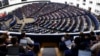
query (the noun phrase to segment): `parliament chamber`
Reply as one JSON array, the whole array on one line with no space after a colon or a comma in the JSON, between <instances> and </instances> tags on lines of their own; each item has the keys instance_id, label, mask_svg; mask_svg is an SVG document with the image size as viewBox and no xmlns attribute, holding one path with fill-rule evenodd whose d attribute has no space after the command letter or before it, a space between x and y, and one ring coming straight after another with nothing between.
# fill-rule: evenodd
<instances>
[{"instance_id":1,"label":"parliament chamber","mask_svg":"<svg viewBox=\"0 0 100 56\"><path fill-rule=\"evenodd\" d=\"M83 55L84 56L87 54L87 56L99 56L100 50L100 43L99 45L100 39L100 25L98 17L93 13L92 14L91 9L87 10L86 10L82 8L78 8L80 7L70 5L66 3L62 3L47 1L33 1L29 2L24 2L16 4L5 6L0 8L2 12L4 9L5 11L2 13L0 13L0 44L2 44L2 37L3 39L5 35L8 35L4 38L11 39L6 41L9 41L5 43L8 48L6 48L8 51L5 52L2 52L0 49L0 54L3 55L9 55L9 52L11 52L10 55L16 54L19 56L50 56L79 56ZM27 37L22 41L24 42L28 39L27 44L29 46L31 46L31 48L28 47L23 48L26 49L30 49L27 51L25 50L25 55L22 53L19 54L16 50L19 50L12 46L16 49L9 51L9 48L9 44L13 44L15 39L15 41L16 43L18 38L18 44L20 45L21 36L22 37ZM94 51L92 47L93 46L98 43L99 47L98 46L98 51L96 50ZM33 47L32 52L32 54L30 51ZM9 12L7 11L6 13L6 10L11 10ZM13 51L15 51L18 53L13 53ZM43 49L45 51L40 51ZM23 44L26 46L25 43ZM15 7L15 8L12 7L16 6ZM33 43L34 41L34 44L31 44ZM31 41L32 43L30 44ZM17 47L20 49L18 46ZM17 40L16 38L17 36ZM0 48L2 48L1 46ZM29 44L28 42L29 41ZM96 51L98 52L95 52Z\"/></svg>"}]
</instances>

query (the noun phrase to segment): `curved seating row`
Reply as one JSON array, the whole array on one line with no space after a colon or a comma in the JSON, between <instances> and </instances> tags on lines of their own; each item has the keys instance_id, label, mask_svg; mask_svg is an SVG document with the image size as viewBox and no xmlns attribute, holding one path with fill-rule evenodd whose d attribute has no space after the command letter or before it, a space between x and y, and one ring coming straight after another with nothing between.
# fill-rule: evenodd
<instances>
[{"instance_id":1,"label":"curved seating row","mask_svg":"<svg viewBox=\"0 0 100 56\"><path fill-rule=\"evenodd\" d=\"M22 18L23 20L23 16L21 8L19 8L14 11L12 13L21 20Z\"/></svg>"},{"instance_id":2,"label":"curved seating row","mask_svg":"<svg viewBox=\"0 0 100 56\"><path fill-rule=\"evenodd\" d=\"M92 22L89 16L86 15L85 17L88 25L87 24L88 28L87 26L88 30L91 30L92 26Z\"/></svg>"},{"instance_id":3,"label":"curved seating row","mask_svg":"<svg viewBox=\"0 0 100 56\"><path fill-rule=\"evenodd\" d=\"M39 10L42 6L44 6L45 3L34 3L26 5L21 8L23 13L25 16L26 17L30 17L35 15L31 15L33 14Z\"/></svg>"},{"instance_id":4,"label":"curved seating row","mask_svg":"<svg viewBox=\"0 0 100 56\"><path fill-rule=\"evenodd\" d=\"M23 6L19 8L14 10L13 12L12 10L12 14L15 14L13 15L19 18L19 19L23 19L23 16L27 17L31 17L36 18L33 20L36 20L32 23L34 23L32 26L32 24L28 26L29 25L24 26L26 27L20 30L24 31L26 31L24 30L31 32L35 32L34 30L34 26L40 27L39 28L39 29L41 28L45 30L51 29L50 30L56 31L60 32L58 31L65 32L81 32L79 31L83 32L83 31L98 30L99 28L99 23L95 17L90 13L88 13L84 10L73 6L68 6L70 5L67 6L64 4L50 2L48 3L34 3L26 5ZM9 25L12 27L15 23L16 25L16 21L14 17L14 20L11 21ZM36 32L41 32L40 30ZM32 29L34 31L31 31ZM31 30L30 29L31 27Z\"/></svg>"},{"instance_id":5,"label":"curved seating row","mask_svg":"<svg viewBox=\"0 0 100 56\"><path fill-rule=\"evenodd\" d=\"M84 31L85 27L85 20L84 16L80 16L81 19L79 20L81 20L80 25L79 31L82 32Z\"/></svg>"},{"instance_id":6,"label":"curved seating row","mask_svg":"<svg viewBox=\"0 0 100 56\"><path fill-rule=\"evenodd\" d=\"M98 30L99 28L99 22L95 16L93 14L89 13L88 15L91 19L95 25L95 26L94 30Z\"/></svg>"}]
</instances>

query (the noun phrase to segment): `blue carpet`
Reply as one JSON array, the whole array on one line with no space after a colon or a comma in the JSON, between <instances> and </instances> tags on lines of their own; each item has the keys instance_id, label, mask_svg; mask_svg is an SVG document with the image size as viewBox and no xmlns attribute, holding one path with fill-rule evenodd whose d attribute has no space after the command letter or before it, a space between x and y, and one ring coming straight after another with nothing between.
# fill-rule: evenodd
<instances>
[{"instance_id":1,"label":"blue carpet","mask_svg":"<svg viewBox=\"0 0 100 56\"><path fill-rule=\"evenodd\" d=\"M43 53L42 51L42 56L56 56L56 52L55 48L44 48Z\"/></svg>"}]
</instances>

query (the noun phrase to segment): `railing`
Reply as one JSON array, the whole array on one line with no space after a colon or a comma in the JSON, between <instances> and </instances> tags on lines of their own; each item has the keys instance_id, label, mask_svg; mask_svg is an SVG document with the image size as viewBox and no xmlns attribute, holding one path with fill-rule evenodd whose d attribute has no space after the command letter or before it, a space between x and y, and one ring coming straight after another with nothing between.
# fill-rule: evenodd
<instances>
[{"instance_id":1,"label":"railing","mask_svg":"<svg viewBox=\"0 0 100 56\"><path fill-rule=\"evenodd\" d=\"M66 33L26 33L26 35L41 35L39 36L45 35L43 36L52 35L65 35ZM22 33L20 32L16 32L4 31L0 31L0 33L7 33L12 35L13 34L20 35ZM80 33L81 32L76 32L74 33L67 33L69 34L75 36L79 35ZM94 30L94 33L99 34L100 32L100 30ZM88 34L92 31L84 31L86 32L83 32L84 34Z\"/></svg>"}]
</instances>

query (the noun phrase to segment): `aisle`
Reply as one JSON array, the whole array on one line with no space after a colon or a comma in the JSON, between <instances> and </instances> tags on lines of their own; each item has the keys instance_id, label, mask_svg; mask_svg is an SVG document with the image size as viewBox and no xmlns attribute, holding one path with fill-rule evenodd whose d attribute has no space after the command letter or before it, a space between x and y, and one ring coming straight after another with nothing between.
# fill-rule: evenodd
<instances>
[{"instance_id":1,"label":"aisle","mask_svg":"<svg viewBox=\"0 0 100 56\"><path fill-rule=\"evenodd\" d=\"M57 44L53 43L42 43L42 46L38 55L39 56L61 56L60 53L59 48L58 50Z\"/></svg>"},{"instance_id":2,"label":"aisle","mask_svg":"<svg viewBox=\"0 0 100 56\"><path fill-rule=\"evenodd\" d=\"M54 47L45 47L42 52L42 56L57 56L56 53L56 51Z\"/></svg>"}]
</instances>

